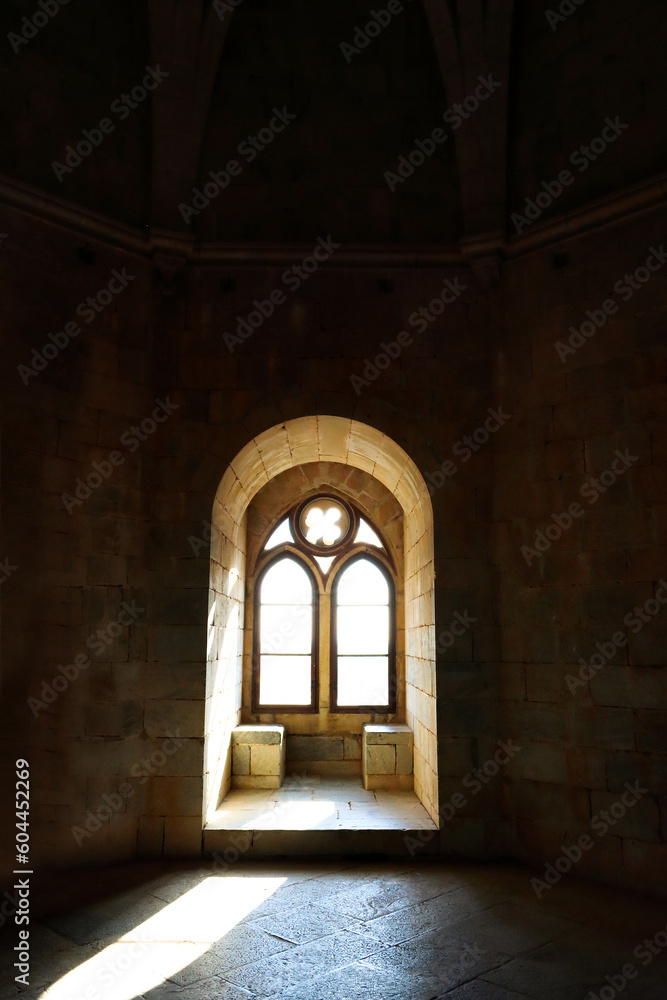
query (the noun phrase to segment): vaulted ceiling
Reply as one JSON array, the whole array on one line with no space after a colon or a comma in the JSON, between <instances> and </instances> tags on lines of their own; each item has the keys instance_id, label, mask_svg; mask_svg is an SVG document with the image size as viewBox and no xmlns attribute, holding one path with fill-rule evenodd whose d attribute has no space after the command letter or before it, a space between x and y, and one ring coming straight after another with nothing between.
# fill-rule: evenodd
<instances>
[{"instance_id":1,"label":"vaulted ceiling","mask_svg":"<svg viewBox=\"0 0 667 1000\"><path fill-rule=\"evenodd\" d=\"M604 171L592 166L562 198L553 212L571 209L665 170L657 132L663 132L666 115L660 4L642 0L630 11L620 0L586 0L555 24L543 7L521 0L391 0L392 14L384 26L361 37L376 8L365 0L341 0L333 4L294 0L151 0L145 7L130 0L97 0L95 6L68 4L4 61L0 102L6 123L0 170L8 178L162 238L165 244L306 242L329 231L346 244L451 245L478 264L492 261L513 232L510 217L566 164L573 149L598 135L607 117L620 115L629 130L605 157ZM109 112L115 98L140 83L149 65L169 75L130 113L78 167L58 176L53 165ZM295 117L252 162L237 153L245 138L268 126L278 108ZM234 158L240 163L239 175L201 211L184 214L194 195ZM392 182L387 176L441 125L445 138L414 172ZM5 33L21 30L24 5L15 0L2 8L0 26ZM466 114L443 125L443 114L457 105L475 109ZM492 81L490 97L474 101L482 80Z\"/></svg>"},{"instance_id":2,"label":"vaulted ceiling","mask_svg":"<svg viewBox=\"0 0 667 1000\"><path fill-rule=\"evenodd\" d=\"M513 0L451 0L423 0L449 107L462 102L479 87L479 78L492 78L501 84L492 99L480 100L479 107L466 121L466 127L453 131L462 219L462 238L501 237L506 211L507 106ZM167 229L174 228L174 206L184 201L198 182L205 134L212 112L211 105L225 45L234 18L253 17L250 7L225 10L228 4L220 3L215 7L205 0L184 4L174 0L149 0L152 63L170 67L170 78L154 93L152 192L152 225ZM354 45L353 20L349 20L349 45ZM286 15L284 7L280 17L284 26ZM402 30L387 23L387 29ZM394 17L407 16L403 10Z\"/></svg>"}]
</instances>

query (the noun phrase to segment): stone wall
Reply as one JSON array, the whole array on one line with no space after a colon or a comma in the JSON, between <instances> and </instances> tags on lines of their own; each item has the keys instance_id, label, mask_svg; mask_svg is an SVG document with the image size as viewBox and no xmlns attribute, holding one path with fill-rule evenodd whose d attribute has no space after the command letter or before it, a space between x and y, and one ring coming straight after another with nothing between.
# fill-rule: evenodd
<instances>
[{"instance_id":1,"label":"stone wall","mask_svg":"<svg viewBox=\"0 0 667 1000\"><path fill-rule=\"evenodd\" d=\"M657 211L563 244L556 249L569 254L569 262L559 269L550 251L512 263L505 275L506 326L498 347L504 369L513 373L504 404L515 417L497 437L493 490L484 493L492 523L489 539L491 557L498 572L497 622L484 641L502 657L502 730L524 748L508 768L509 779L503 791L503 834L511 851L532 859L553 859L593 823L595 847L582 856L579 872L665 889L667 672L665 661L667 606L659 601L665 576L665 345L667 257L660 266L665 214ZM601 810L608 810L637 781L642 797L626 813L619 806L610 822L595 820ZM522 555L521 546L535 547L537 535L551 525L542 556ZM573 503L578 516L556 521ZM616 309L605 318L605 303Z\"/></svg>"},{"instance_id":2,"label":"stone wall","mask_svg":"<svg viewBox=\"0 0 667 1000\"><path fill-rule=\"evenodd\" d=\"M8 210L2 292L9 338L4 371L3 553L17 569L2 585L3 714L10 755L31 760L35 858L41 863L70 864L132 856L197 853L201 827L209 543L205 537L215 491L230 462L251 439L282 421L317 412L352 417L383 432L408 452L431 486L435 528L438 768L441 810L463 788L467 804L441 825L441 849L474 856L503 852L541 865L554 859L636 780L645 793L579 863L581 873L656 889L665 870L665 611L650 613L640 629L623 621L635 606L649 609L665 573L664 268L624 301L613 285L644 263L664 232L665 212L655 210L523 255L513 250L498 293L486 299L464 268L323 267L300 294L232 354L220 335L280 278L268 267L188 267L180 295L160 296L149 261L98 243L93 265L78 260L76 235ZM74 315L77 303L106 286L112 270L125 268L135 278L26 386L16 370ZM421 335L407 324L410 314L437 295L445 276L467 287ZM356 396L350 379L405 327L414 340ZM562 362L556 348L611 296L619 310ZM606 663L571 693L566 681L620 630L630 633ZM492 759L500 738L522 749L477 792L468 772ZM61 499L106 462L115 450L124 458L69 514ZM583 510L539 558L521 554L574 502ZM629 450L631 463L593 504L580 490ZM49 702L53 679L82 653L90 663ZM141 441L134 431L166 399L178 408ZM89 814L112 802L99 830Z\"/></svg>"}]
</instances>

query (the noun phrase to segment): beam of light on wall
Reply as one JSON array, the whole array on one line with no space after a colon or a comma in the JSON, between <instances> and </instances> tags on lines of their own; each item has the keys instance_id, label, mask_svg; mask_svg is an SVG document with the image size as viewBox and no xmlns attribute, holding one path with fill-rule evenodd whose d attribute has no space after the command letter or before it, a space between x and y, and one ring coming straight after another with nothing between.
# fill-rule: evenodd
<instances>
[{"instance_id":1,"label":"beam of light on wall","mask_svg":"<svg viewBox=\"0 0 667 1000\"><path fill-rule=\"evenodd\" d=\"M40 1000L130 1000L157 987L206 953L209 948L271 895L285 882L286 878L209 877L192 889L85 962L63 976L40 996Z\"/></svg>"},{"instance_id":2,"label":"beam of light on wall","mask_svg":"<svg viewBox=\"0 0 667 1000\"><path fill-rule=\"evenodd\" d=\"M224 768L230 752L231 731L240 721L239 712L241 692L238 663L242 639L241 616L241 605L236 601L225 600L226 620L216 625L209 625L208 646L208 672L207 677L205 767L206 778L204 812L204 821L209 820L214 813L218 802L221 785L224 780Z\"/></svg>"}]
</instances>

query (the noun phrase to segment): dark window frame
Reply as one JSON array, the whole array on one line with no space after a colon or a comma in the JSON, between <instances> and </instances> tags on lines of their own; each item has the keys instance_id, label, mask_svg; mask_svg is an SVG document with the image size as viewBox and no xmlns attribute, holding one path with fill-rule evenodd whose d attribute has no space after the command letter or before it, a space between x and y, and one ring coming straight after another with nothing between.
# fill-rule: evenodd
<instances>
[{"instance_id":1,"label":"dark window frame","mask_svg":"<svg viewBox=\"0 0 667 1000\"><path fill-rule=\"evenodd\" d=\"M349 559L343 561L336 569L330 592L329 622L330 626L330 680L329 711L333 714L370 714L383 715L396 713L397 691L396 654L396 588L392 573L382 560L366 549L354 553ZM337 700L338 666L338 610L337 591L342 574L355 562L361 559L369 559L384 575L389 587L388 683L389 703L384 705L339 706Z\"/></svg>"}]
</instances>

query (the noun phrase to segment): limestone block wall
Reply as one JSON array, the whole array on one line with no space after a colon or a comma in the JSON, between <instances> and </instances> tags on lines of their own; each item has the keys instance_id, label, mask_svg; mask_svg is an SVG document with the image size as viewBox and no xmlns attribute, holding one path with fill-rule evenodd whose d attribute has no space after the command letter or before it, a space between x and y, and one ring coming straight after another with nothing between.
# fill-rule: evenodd
<instances>
[{"instance_id":1,"label":"limestone block wall","mask_svg":"<svg viewBox=\"0 0 667 1000\"><path fill-rule=\"evenodd\" d=\"M496 437L493 486L483 496L490 517L489 556L497 570L496 628L490 638L501 660L502 732L523 748L509 763L503 794L502 838L512 852L543 864L587 831L595 842L576 867L579 873L641 885L650 890L667 888L666 866L667 720L667 608L665 587L666 403L667 258L664 253L665 210L661 209L558 244L562 257L555 261L552 248L512 262L506 271L504 295L508 319L498 343L496 378L509 374L502 401L514 418ZM638 801L625 810L619 801L636 782L642 791Z\"/></svg>"},{"instance_id":2,"label":"limestone block wall","mask_svg":"<svg viewBox=\"0 0 667 1000\"><path fill-rule=\"evenodd\" d=\"M333 261L240 348L231 353L220 335L279 280L279 266L210 262L185 267L171 295L163 294L147 251L98 238L92 264L77 254L82 238L27 211L7 208L0 284L8 333L3 368L2 551L18 569L2 584L3 780L7 791L13 759L26 756L32 764L35 861L45 864L74 864L143 855L196 855L201 843L202 812L224 786L228 765L219 751L240 707L241 650L240 564L247 542L242 517L223 530L214 498L226 475L226 511L245 509L272 472L302 461L340 461L342 439L358 466L381 481L405 511L406 720L415 733L415 789L441 819L441 850L471 855L510 854L543 866L635 780L648 791L581 861L581 873L656 889L665 870L665 613L651 614L636 632L624 619L635 608L653 608L665 570L665 268L658 271L624 302L614 284L643 265L664 234L665 210L603 205L585 226L575 216L559 231L535 228L509 246L499 291L485 295L464 262L415 267L413 262L339 265ZM76 314L77 304L106 285L112 270L126 267L134 279L59 355L25 384L17 370ZM461 295L357 395L350 379L409 323L409 316L440 289L444 274L466 286ZM612 295L619 309L563 363L555 349ZM61 500L114 451L125 457L70 515ZM529 566L521 552L574 502L584 511ZM630 635L605 664L571 694L566 680L619 631ZM580 493L588 478L599 478L626 449L637 459L591 504ZM90 664L34 716L26 699L44 700L44 688L81 654ZM179 407L131 450L121 436L143 422L166 396ZM470 772L493 760L500 739L522 748L477 790ZM317 414L342 416L349 435L315 437L310 419ZM391 461L351 420L398 444L410 461ZM431 523L410 462L430 487ZM222 692L235 692L230 713L216 714L215 701ZM448 802L463 787L467 802L449 818ZM234 459L252 441L252 458L242 472ZM145 609L128 617L122 605ZM266 432L289 425L275 440Z\"/></svg>"},{"instance_id":3,"label":"limestone block wall","mask_svg":"<svg viewBox=\"0 0 667 1000\"><path fill-rule=\"evenodd\" d=\"M340 730L330 733L301 733L287 737L287 772L297 775L361 776L361 731L353 732Z\"/></svg>"},{"instance_id":4,"label":"limestone block wall","mask_svg":"<svg viewBox=\"0 0 667 1000\"><path fill-rule=\"evenodd\" d=\"M205 553L210 545L211 559L208 622L205 732L208 737L205 755L204 817L212 813L231 786L231 732L241 721L242 695L241 666L243 649L245 584L246 576L245 543L246 518L240 517L240 524L232 520L225 521L226 531L212 533L210 529L211 522L204 522L204 531L208 539L202 549Z\"/></svg>"}]
</instances>

